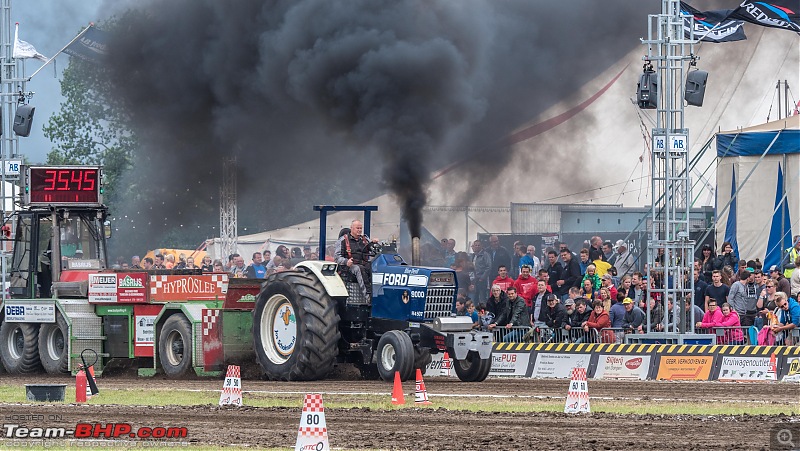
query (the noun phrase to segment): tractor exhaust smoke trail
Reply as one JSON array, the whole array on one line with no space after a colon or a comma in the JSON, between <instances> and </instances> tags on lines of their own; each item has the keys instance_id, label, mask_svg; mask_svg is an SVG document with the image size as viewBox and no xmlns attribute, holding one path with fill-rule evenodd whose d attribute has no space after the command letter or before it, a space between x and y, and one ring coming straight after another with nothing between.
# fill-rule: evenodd
<instances>
[{"instance_id":1,"label":"tractor exhaust smoke trail","mask_svg":"<svg viewBox=\"0 0 800 451\"><path fill-rule=\"evenodd\" d=\"M567 97L637 45L646 13L657 10L657 1L631 2L625 0L552 2L467 0L462 1L424 0L330 2L319 0L277 1L152 0L130 2L131 10L119 14L113 33L110 79L116 96L130 111L130 118L143 147L134 164L142 167L153 190L166 193L163 204L135 208L161 221L180 211L187 222L194 213L185 210L185 193L195 199L216 199L222 155L236 154L238 163L240 222L262 228L289 225L280 221L288 211L332 202L331 193L343 193L338 201L362 202L381 194L381 186L393 193L413 236L420 236L430 173L464 156L481 153L481 160L464 177L470 191L492 189L492 181L509 162L510 153L491 145L551 105ZM581 160L572 151L553 146L541 150L548 162ZM572 184L592 184L590 177L579 177ZM160 231L153 229L147 239L158 239Z\"/></svg>"}]
</instances>

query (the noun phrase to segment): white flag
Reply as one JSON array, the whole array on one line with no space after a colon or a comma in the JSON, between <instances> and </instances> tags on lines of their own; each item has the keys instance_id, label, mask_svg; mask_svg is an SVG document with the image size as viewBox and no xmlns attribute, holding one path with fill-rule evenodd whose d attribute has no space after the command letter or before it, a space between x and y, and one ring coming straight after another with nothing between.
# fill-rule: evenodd
<instances>
[{"instance_id":1,"label":"white flag","mask_svg":"<svg viewBox=\"0 0 800 451\"><path fill-rule=\"evenodd\" d=\"M20 40L18 37L18 31L19 23L16 23L14 45L13 50L12 57L17 59L24 58L33 58L38 59L42 61L48 61L48 59L37 51L34 46L25 41Z\"/></svg>"}]
</instances>

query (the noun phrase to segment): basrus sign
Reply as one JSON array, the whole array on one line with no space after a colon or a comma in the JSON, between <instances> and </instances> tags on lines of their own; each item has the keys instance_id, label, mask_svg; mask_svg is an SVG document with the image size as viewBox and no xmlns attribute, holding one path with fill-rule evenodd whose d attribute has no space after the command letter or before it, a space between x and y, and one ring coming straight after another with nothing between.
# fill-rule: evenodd
<instances>
[{"instance_id":1,"label":"basrus sign","mask_svg":"<svg viewBox=\"0 0 800 451\"><path fill-rule=\"evenodd\" d=\"M688 355L684 356L674 355L661 355L659 359L658 373L656 379L659 380L708 380L713 364L714 357L709 355Z\"/></svg>"},{"instance_id":2,"label":"basrus sign","mask_svg":"<svg viewBox=\"0 0 800 451\"><path fill-rule=\"evenodd\" d=\"M147 301L146 292L146 287L147 273L128 273L126 274L118 274L117 289L117 294L118 302L123 303L143 303Z\"/></svg>"},{"instance_id":3,"label":"basrus sign","mask_svg":"<svg viewBox=\"0 0 800 451\"><path fill-rule=\"evenodd\" d=\"M146 287L147 273L102 273L89 275L89 301L93 303L143 303L147 301L146 292Z\"/></svg>"},{"instance_id":4,"label":"basrus sign","mask_svg":"<svg viewBox=\"0 0 800 451\"><path fill-rule=\"evenodd\" d=\"M159 302L167 302L193 300L224 300L228 289L228 274L212 274L208 275L150 275L150 296L152 301Z\"/></svg>"}]
</instances>

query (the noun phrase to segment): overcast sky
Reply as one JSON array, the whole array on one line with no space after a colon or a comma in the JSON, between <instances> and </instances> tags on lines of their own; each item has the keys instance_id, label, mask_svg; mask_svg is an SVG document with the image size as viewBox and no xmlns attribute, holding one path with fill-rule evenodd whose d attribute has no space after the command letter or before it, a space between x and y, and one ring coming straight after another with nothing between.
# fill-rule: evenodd
<instances>
[{"instance_id":1,"label":"overcast sky","mask_svg":"<svg viewBox=\"0 0 800 451\"><path fill-rule=\"evenodd\" d=\"M52 56L74 37L82 27L92 22L97 22L108 16L103 0L36 0L11 0L12 38L14 22L20 22L19 37L33 45L41 53L48 57ZM69 62L69 56L63 54L57 58L56 66L58 74L50 67L45 68L27 85L26 90L36 92L30 103L36 108L31 135L26 138L20 138L20 153L26 155L32 163L44 162L47 154L51 149L51 144L42 132L43 126L58 109L63 99L60 89L60 74ZM25 74L30 75L43 63L32 59L25 62Z\"/></svg>"}]
</instances>

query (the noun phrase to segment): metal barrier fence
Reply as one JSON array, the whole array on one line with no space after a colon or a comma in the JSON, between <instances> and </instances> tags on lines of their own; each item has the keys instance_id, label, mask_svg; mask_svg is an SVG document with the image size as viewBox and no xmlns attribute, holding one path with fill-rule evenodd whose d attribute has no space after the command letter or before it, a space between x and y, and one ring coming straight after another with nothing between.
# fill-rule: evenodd
<instances>
[{"instance_id":1,"label":"metal barrier fence","mask_svg":"<svg viewBox=\"0 0 800 451\"><path fill-rule=\"evenodd\" d=\"M623 329L615 329L609 328L600 330L592 329L585 331L581 328L566 329L562 328L558 329L552 329L545 326L536 326L532 327L522 326L514 326L510 328L500 326L492 330L494 342L557 343L623 343L625 332Z\"/></svg>"},{"instance_id":2,"label":"metal barrier fence","mask_svg":"<svg viewBox=\"0 0 800 451\"><path fill-rule=\"evenodd\" d=\"M736 326L732 327L697 328L696 333L702 333L713 334L717 336L717 344L732 345L759 345L759 329L752 326ZM800 344L800 329L794 329L790 331L780 332L764 339L761 345L795 345Z\"/></svg>"},{"instance_id":3,"label":"metal barrier fence","mask_svg":"<svg viewBox=\"0 0 800 451\"><path fill-rule=\"evenodd\" d=\"M625 334L635 334L635 330L620 328L605 328L600 330L592 329L585 331L581 329L552 329L545 326L514 326L510 328L499 326L492 330L493 342L538 343L625 343ZM700 328L695 329L695 334L712 334L717 336L717 344L728 345L759 345L757 336L759 332L755 328L748 326L726 327ZM800 329L795 329L787 332L779 333L773 337L774 341L763 343L770 345L800 345Z\"/></svg>"}]
</instances>

